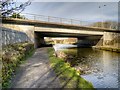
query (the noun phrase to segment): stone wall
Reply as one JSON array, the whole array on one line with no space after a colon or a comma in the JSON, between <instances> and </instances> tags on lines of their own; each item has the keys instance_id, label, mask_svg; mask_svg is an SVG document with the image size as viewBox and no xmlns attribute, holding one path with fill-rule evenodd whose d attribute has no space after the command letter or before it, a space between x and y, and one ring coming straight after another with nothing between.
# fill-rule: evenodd
<instances>
[{"instance_id":1,"label":"stone wall","mask_svg":"<svg viewBox=\"0 0 120 90\"><path fill-rule=\"evenodd\" d=\"M28 36L23 32L17 31L10 29L2 27L2 31L1 29L2 35L2 41L1 39L2 43L2 46L9 45L7 44L12 44L16 43L23 42L27 41L30 42L30 40Z\"/></svg>"},{"instance_id":2,"label":"stone wall","mask_svg":"<svg viewBox=\"0 0 120 90\"><path fill-rule=\"evenodd\" d=\"M16 31L25 33L27 35L30 40L30 41L34 43L34 26L30 25L21 25L20 23L20 25L16 23L17 24L8 23L10 24L4 23L2 23L2 27L4 27L8 29Z\"/></svg>"},{"instance_id":3,"label":"stone wall","mask_svg":"<svg viewBox=\"0 0 120 90\"><path fill-rule=\"evenodd\" d=\"M104 32L104 35L103 36L96 46L92 47L95 48L97 48L98 49L111 51L120 52L120 33L118 32L119 33L115 32ZM102 43L103 43L103 44L102 45Z\"/></svg>"},{"instance_id":4,"label":"stone wall","mask_svg":"<svg viewBox=\"0 0 120 90\"><path fill-rule=\"evenodd\" d=\"M0 28L0 56L2 52L2 47L1 49L2 45L2 28ZM1 25L1 24L0 23L0 25Z\"/></svg>"},{"instance_id":5,"label":"stone wall","mask_svg":"<svg viewBox=\"0 0 120 90\"><path fill-rule=\"evenodd\" d=\"M55 45L56 44L72 44L77 43L78 39L77 41L77 38L57 38L59 39L55 38L53 40Z\"/></svg>"},{"instance_id":6,"label":"stone wall","mask_svg":"<svg viewBox=\"0 0 120 90\"><path fill-rule=\"evenodd\" d=\"M120 33L106 32L104 32L103 42L103 46L106 47L119 48L120 48Z\"/></svg>"}]
</instances>

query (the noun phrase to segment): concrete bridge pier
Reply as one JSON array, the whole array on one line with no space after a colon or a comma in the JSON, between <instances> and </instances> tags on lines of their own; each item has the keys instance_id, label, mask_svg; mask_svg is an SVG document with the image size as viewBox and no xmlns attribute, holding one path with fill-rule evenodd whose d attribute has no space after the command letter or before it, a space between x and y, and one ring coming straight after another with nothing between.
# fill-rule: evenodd
<instances>
[{"instance_id":1,"label":"concrete bridge pier","mask_svg":"<svg viewBox=\"0 0 120 90\"><path fill-rule=\"evenodd\" d=\"M35 39L35 44L34 42L35 48L39 48L40 47L45 46L46 42L45 44L44 35L43 37L40 33L36 33L35 31L34 35Z\"/></svg>"}]
</instances>

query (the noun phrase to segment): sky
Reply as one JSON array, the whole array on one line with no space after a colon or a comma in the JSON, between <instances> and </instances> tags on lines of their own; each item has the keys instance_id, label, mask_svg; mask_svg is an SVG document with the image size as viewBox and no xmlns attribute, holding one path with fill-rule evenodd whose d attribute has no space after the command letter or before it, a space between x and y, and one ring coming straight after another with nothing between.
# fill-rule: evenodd
<instances>
[{"instance_id":1,"label":"sky","mask_svg":"<svg viewBox=\"0 0 120 90\"><path fill-rule=\"evenodd\" d=\"M64 18L73 19L84 21L101 21L110 20L117 21L118 19L118 0L100 0L102 1L94 0L88 0L90 1L86 0L74 0L74 3L73 0L69 0L69 3L68 0L62 0L59 2L55 2L55 0L35 0L33 1L32 1L31 5L26 7L26 9L22 12L25 13L29 13L41 15L50 16L60 17Z\"/></svg>"}]
</instances>

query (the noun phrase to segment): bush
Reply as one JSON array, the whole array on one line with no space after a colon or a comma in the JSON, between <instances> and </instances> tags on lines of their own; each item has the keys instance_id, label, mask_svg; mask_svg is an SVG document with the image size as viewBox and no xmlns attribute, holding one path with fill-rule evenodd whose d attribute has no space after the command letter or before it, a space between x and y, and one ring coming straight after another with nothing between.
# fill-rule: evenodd
<instances>
[{"instance_id":1,"label":"bush","mask_svg":"<svg viewBox=\"0 0 120 90\"><path fill-rule=\"evenodd\" d=\"M29 55L32 55L32 53L34 50L34 45L30 43L26 43L28 42L24 43L19 43L12 45L8 45L3 48L2 55L2 64L3 62L2 67L2 87L5 88L9 86L9 82L12 77L14 74L16 67L18 67L18 65L24 61Z\"/></svg>"}]
</instances>

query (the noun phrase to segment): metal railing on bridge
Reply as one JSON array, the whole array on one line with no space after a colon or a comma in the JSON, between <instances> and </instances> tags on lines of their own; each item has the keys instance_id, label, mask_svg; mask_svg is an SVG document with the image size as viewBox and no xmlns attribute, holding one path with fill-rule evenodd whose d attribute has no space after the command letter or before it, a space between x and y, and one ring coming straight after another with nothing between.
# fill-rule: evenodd
<instances>
[{"instance_id":1,"label":"metal railing on bridge","mask_svg":"<svg viewBox=\"0 0 120 90\"><path fill-rule=\"evenodd\" d=\"M27 13L21 13L19 17L18 17L17 13L16 16L14 18L24 19L29 20L41 21L46 22L56 23L61 24L76 25L80 26L95 27L102 28L113 29L117 30L118 28L118 23L117 22L109 21L95 22L87 21L83 21L72 19L63 18L50 16L39 15ZM13 17L8 17L11 18Z\"/></svg>"}]
</instances>

